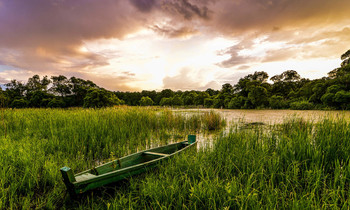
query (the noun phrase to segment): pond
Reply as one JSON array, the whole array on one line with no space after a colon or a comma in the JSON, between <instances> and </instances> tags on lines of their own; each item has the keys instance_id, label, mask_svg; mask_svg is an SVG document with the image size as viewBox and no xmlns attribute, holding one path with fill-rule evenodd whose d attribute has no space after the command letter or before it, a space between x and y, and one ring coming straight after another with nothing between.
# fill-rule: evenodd
<instances>
[{"instance_id":1,"label":"pond","mask_svg":"<svg viewBox=\"0 0 350 210\"><path fill-rule=\"evenodd\" d=\"M181 109L177 111L190 112L188 113L195 112L205 112L214 111L219 113L225 118L227 122L238 122L255 123L274 124L278 124L283 123L284 120L295 117L301 118L308 121L312 121L316 122L325 118L326 117L333 117L331 118L343 117L348 120L350 120L350 111L335 111L313 110L245 110L241 109L237 110L233 109Z\"/></svg>"},{"instance_id":2,"label":"pond","mask_svg":"<svg viewBox=\"0 0 350 210\"><path fill-rule=\"evenodd\" d=\"M350 111L335 111L313 110L249 110L217 109L174 109L173 111L177 112L181 112L187 114L200 114L200 113L213 111L219 113L222 117L226 119L227 125L224 134L230 131L230 125L238 123L240 128L248 129L255 128L256 125L263 125L265 127L269 125L280 124L289 119L297 117L309 121L317 122L323 119L328 117L333 118L339 118L343 117L347 120L350 120ZM213 139L216 136L212 134L197 134L198 148L212 147Z\"/></svg>"}]
</instances>

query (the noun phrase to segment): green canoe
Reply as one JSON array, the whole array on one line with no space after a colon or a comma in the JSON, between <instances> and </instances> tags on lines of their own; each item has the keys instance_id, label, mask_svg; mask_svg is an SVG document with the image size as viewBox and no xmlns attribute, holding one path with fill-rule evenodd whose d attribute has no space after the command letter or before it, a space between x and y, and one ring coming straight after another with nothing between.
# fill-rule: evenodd
<instances>
[{"instance_id":1,"label":"green canoe","mask_svg":"<svg viewBox=\"0 0 350 210\"><path fill-rule=\"evenodd\" d=\"M192 147L195 147L196 141L196 135L188 135L188 141L185 141L151 149L132 154L116 160L112 161L91 169L79 173L74 175L72 170L68 167L64 167L60 169L63 177L63 180L71 196L99 187L115 182L119 181L128 177L145 172L147 169L155 167L161 162L169 158L174 155L184 151Z\"/></svg>"}]
</instances>

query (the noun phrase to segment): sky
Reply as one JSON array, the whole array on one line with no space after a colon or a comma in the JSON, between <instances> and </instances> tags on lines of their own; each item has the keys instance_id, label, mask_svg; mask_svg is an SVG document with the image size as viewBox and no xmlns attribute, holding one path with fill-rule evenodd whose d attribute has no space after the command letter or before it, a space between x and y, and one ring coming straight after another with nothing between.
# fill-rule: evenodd
<instances>
[{"instance_id":1,"label":"sky","mask_svg":"<svg viewBox=\"0 0 350 210\"><path fill-rule=\"evenodd\" d=\"M160 0L0 0L0 84L8 83L13 79L24 82L35 74L52 76L63 75L69 77L73 76L94 81L98 85L112 91L131 91L171 89L176 90L192 90L221 89L222 84L227 83L235 84L240 78L256 71L266 71L270 77L288 70L295 70L304 78L314 79L324 77L327 73L340 65L340 56L350 48L350 0Z\"/></svg>"}]
</instances>

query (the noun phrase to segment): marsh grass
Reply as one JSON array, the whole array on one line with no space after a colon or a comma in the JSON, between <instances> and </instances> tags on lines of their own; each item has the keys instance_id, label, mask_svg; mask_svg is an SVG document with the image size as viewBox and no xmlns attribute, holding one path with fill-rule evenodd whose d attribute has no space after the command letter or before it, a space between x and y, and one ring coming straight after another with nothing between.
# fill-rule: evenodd
<instances>
[{"instance_id":1,"label":"marsh grass","mask_svg":"<svg viewBox=\"0 0 350 210\"><path fill-rule=\"evenodd\" d=\"M75 203L76 208L83 208L90 205L94 208L113 208L182 209L289 209L349 208L350 164L349 160L350 146L350 124L343 119L326 119L317 123L309 122L295 118L278 125L272 125L269 133L258 128L250 130L237 128L233 126L231 132L217 137L212 148L202 148L195 153L182 154L172 159L155 171L150 172L139 178L131 179L125 187L121 187L117 193L105 196L103 201L96 198L87 203Z\"/></svg>"},{"instance_id":2,"label":"marsh grass","mask_svg":"<svg viewBox=\"0 0 350 210\"><path fill-rule=\"evenodd\" d=\"M253 129L243 129L233 124L230 131L217 135L213 142L213 147L205 147L174 157L156 169L122 182L91 191L74 200L68 197L58 169L67 163L71 168L84 169L90 166L95 158L108 159L133 152L140 148L145 148L149 143L166 144L171 141L171 136L182 138L190 132L204 132L205 119L175 114L168 110L141 109L124 107L124 108L93 110L6 110L5 121L8 128L6 139L3 135L0 141L0 208L49 208L104 209L220 209L295 208L299 209L330 208L349 208L350 162L350 123L341 118L328 118L318 122L311 122L296 118L292 118L280 125L271 125L267 133L266 126L257 126Z\"/></svg>"},{"instance_id":3,"label":"marsh grass","mask_svg":"<svg viewBox=\"0 0 350 210\"><path fill-rule=\"evenodd\" d=\"M203 131L205 121L198 116L187 117L183 115L175 114L171 111L166 109L141 108L137 107L117 107L105 109L24 109L19 110L13 109L8 109L3 112L0 141L0 209L7 208L39 208L43 207L54 208L64 201L65 188L62 184L59 168L68 166L78 172L109 160L112 156L116 158L150 147L167 144L171 142L184 140L186 135Z\"/></svg>"}]
</instances>

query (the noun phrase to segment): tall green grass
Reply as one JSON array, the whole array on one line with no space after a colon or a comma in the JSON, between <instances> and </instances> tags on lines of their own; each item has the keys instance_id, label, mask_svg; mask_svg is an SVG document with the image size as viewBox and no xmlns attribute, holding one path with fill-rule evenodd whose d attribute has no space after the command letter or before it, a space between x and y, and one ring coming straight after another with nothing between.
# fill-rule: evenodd
<instances>
[{"instance_id":1,"label":"tall green grass","mask_svg":"<svg viewBox=\"0 0 350 210\"><path fill-rule=\"evenodd\" d=\"M326 119L318 123L307 122L299 119L293 119L280 125L271 126L269 133L261 127L252 130L233 128L227 136L221 136L217 137L212 148L203 148L194 153L183 154L162 165L159 169L137 178L131 179L129 183L120 187L118 191L106 191L98 196L91 194L87 195L83 201L76 201L71 203L73 207L83 209L87 206L94 208L114 208L181 209L289 209L349 208L350 162L350 123L340 119Z\"/></svg>"},{"instance_id":2,"label":"tall green grass","mask_svg":"<svg viewBox=\"0 0 350 210\"><path fill-rule=\"evenodd\" d=\"M54 208L60 205L65 197L65 188L62 184L59 168L66 165L78 172L103 162L112 157L120 157L152 146L168 144L169 142L183 140L187 134L201 132L205 129L207 120L199 115L189 117L181 114L174 114L171 110L162 109L129 107L115 107L117 108L99 109L26 109L21 110L11 109L4 110L4 114L0 124L0 209L7 208L39 208L43 207Z\"/></svg>"},{"instance_id":3,"label":"tall green grass","mask_svg":"<svg viewBox=\"0 0 350 210\"><path fill-rule=\"evenodd\" d=\"M156 169L123 182L88 192L79 199L73 200L68 196L58 169L66 164L74 169L81 170L110 157L112 152L117 156L133 152L150 144L165 144L175 140L174 136L182 140L188 133L204 132L211 119L218 116L190 115L175 114L168 110L123 107L97 110L45 110L39 109L5 110L5 123L7 127L6 138L3 126L0 145L0 208L50 208L103 209L221 209L294 208L299 209L330 208L349 208L350 164L350 123L341 118L337 119L328 118L318 122L310 122L295 118L289 120L280 125L258 126L252 129L242 129L234 123L229 132L224 132L215 137L212 146L176 156Z\"/></svg>"}]
</instances>

